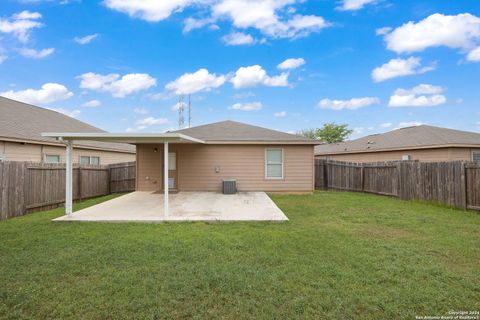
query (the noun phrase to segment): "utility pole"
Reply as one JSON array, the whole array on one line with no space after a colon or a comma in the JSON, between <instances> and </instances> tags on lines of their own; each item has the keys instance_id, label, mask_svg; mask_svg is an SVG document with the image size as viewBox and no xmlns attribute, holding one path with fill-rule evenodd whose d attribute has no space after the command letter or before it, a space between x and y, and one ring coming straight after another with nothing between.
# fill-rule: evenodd
<instances>
[{"instance_id":1,"label":"utility pole","mask_svg":"<svg viewBox=\"0 0 480 320\"><path fill-rule=\"evenodd\" d=\"M181 95L179 97L178 107L179 115L179 120L178 124L180 130L181 129L184 127L184 97L185 96Z\"/></svg>"}]
</instances>

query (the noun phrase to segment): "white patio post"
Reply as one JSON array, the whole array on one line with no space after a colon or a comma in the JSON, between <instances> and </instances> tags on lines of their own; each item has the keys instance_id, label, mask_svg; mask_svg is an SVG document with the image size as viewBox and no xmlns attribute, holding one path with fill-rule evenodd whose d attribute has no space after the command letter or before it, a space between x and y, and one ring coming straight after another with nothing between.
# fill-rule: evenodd
<instances>
[{"instance_id":1,"label":"white patio post","mask_svg":"<svg viewBox=\"0 0 480 320\"><path fill-rule=\"evenodd\" d=\"M169 213L169 145L168 141L164 141L164 213L165 217L168 217Z\"/></svg>"},{"instance_id":2,"label":"white patio post","mask_svg":"<svg viewBox=\"0 0 480 320\"><path fill-rule=\"evenodd\" d=\"M73 195L73 167L72 154L73 152L72 141L70 140L66 142L66 186L65 192L66 190L65 201L65 214L67 215L71 215L72 213Z\"/></svg>"}]
</instances>

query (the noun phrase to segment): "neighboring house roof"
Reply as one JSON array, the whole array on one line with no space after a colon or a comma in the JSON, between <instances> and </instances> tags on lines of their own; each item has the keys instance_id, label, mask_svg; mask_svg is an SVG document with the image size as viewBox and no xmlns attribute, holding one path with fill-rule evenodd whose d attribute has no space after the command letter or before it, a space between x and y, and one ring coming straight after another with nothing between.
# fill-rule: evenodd
<instances>
[{"instance_id":1,"label":"neighboring house roof","mask_svg":"<svg viewBox=\"0 0 480 320\"><path fill-rule=\"evenodd\" d=\"M179 133L205 141L207 143L236 144L246 143L247 144L263 144L268 143L277 144L281 143L288 144L318 144L319 141L311 139L301 136L255 126L229 120L220 122L209 124L178 130L172 132Z\"/></svg>"},{"instance_id":2,"label":"neighboring house roof","mask_svg":"<svg viewBox=\"0 0 480 320\"><path fill-rule=\"evenodd\" d=\"M27 104L0 96L0 141L5 140L58 145L63 145L54 138L42 136L42 132L50 132L54 131L69 132L105 132L105 131L55 111ZM135 146L121 143L111 143L92 141L75 141L74 146L84 148L97 149L131 153L135 153Z\"/></svg>"},{"instance_id":3,"label":"neighboring house roof","mask_svg":"<svg viewBox=\"0 0 480 320\"><path fill-rule=\"evenodd\" d=\"M395 150L422 149L444 147L480 147L480 134L478 133L457 130L425 125L403 128L380 134L371 135L358 139L339 143L319 145L315 147L315 155L355 153L374 152L378 151Z\"/></svg>"}]
</instances>

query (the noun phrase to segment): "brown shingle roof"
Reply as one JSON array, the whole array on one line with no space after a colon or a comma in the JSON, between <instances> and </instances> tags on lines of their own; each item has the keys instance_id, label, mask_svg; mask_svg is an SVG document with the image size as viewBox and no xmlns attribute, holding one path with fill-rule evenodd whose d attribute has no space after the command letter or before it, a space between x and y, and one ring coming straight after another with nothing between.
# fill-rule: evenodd
<instances>
[{"instance_id":1,"label":"brown shingle roof","mask_svg":"<svg viewBox=\"0 0 480 320\"><path fill-rule=\"evenodd\" d=\"M316 144L319 142L318 141L306 138L301 136L255 126L228 120L229 121L225 121L174 131L174 132L184 134L204 141L208 143L273 143Z\"/></svg>"},{"instance_id":2,"label":"brown shingle roof","mask_svg":"<svg viewBox=\"0 0 480 320\"><path fill-rule=\"evenodd\" d=\"M0 140L5 139L13 139L23 141L54 143L58 143L55 139L41 136L42 132L106 132L100 129L62 114L58 112L13 100L0 96ZM91 141L75 141L74 145L79 147L92 148L125 152L135 152L135 147L131 145L119 143L110 143Z\"/></svg>"},{"instance_id":3,"label":"brown shingle roof","mask_svg":"<svg viewBox=\"0 0 480 320\"><path fill-rule=\"evenodd\" d=\"M453 146L476 146L480 147L480 134L478 133L457 130L424 125L419 126L403 128L395 130L382 134L371 135L358 139L341 143L327 144L320 145L315 147L315 154L318 155L344 153L369 152L384 150L407 149Z\"/></svg>"}]
</instances>

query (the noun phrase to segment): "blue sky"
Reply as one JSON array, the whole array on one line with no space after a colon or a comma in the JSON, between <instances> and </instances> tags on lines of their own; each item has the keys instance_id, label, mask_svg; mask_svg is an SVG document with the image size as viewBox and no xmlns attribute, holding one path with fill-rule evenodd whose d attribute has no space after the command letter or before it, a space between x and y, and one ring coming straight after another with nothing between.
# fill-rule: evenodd
<instances>
[{"instance_id":1,"label":"blue sky","mask_svg":"<svg viewBox=\"0 0 480 320\"><path fill-rule=\"evenodd\" d=\"M317 127L327 122L345 123L356 130L353 137L391 130L397 127L423 123L473 131L480 131L480 3L470 0L458 1L436 0L425 1L353 0L324 1L274 0L241 1L237 0L107 0L103 1L3 0L0 9L0 95L61 111L111 132L159 132L178 128L178 114L174 110L180 94L191 94L194 125L230 119L290 132Z\"/></svg>"}]
</instances>

